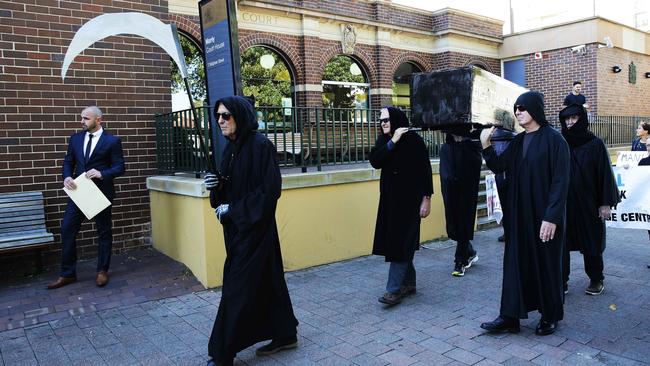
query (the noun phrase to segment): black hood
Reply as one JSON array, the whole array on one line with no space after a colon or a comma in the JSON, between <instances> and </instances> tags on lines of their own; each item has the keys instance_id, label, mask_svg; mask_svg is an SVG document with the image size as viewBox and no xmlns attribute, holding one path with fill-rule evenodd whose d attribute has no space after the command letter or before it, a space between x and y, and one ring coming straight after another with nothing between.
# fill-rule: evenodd
<instances>
[{"instance_id":1,"label":"black hood","mask_svg":"<svg viewBox=\"0 0 650 366\"><path fill-rule=\"evenodd\" d=\"M236 124L236 131L237 141L243 141L250 133L256 129L258 125L256 112L254 107L248 99L240 96L228 96L216 101L214 108L214 113L218 112L218 105L223 104L234 117Z\"/></svg>"},{"instance_id":2,"label":"black hood","mask_svg":"<svg viewBox=\"0 0 650 366\"><path fill-rule=\"evenodd\" d=\"M382 107L387 109L389 113L390 121L390 132L392 136L397 128L404 127L409 127L409 121L405 113L401 110L395 107L390 106L388 107Z\"/></svg>"},{"instance_id":3,"label":"black hood","mask_svg":"<svg viewBox=\"0 0 650 366\"><path fill-rule=\"evenodd\" d=\"M579 146L592 140L595 136L588 130L589 124L587 113L584 107L579 104L572 104L561 110L559 114L559 118L562 128L562 134L567 142L572 147ZM567 118L575 115L580 116L578 120L571 128L567 128L566 121Z\"/></svg>"},{"instance_id":4,"label":"black hood","mask_svg":"<svg viewBox=\"0 0 650 366\"><path fill-rule=\"evenodd\" d=\"M516 116L516 106L519 105L525 106L528 112L535 121L541 126L548 125L548 121L546 119L544 109L544 97L541 93L533 91L529 91L520 95L517 99L514 106L514 111Z\"/></svg>"}]
</instances>

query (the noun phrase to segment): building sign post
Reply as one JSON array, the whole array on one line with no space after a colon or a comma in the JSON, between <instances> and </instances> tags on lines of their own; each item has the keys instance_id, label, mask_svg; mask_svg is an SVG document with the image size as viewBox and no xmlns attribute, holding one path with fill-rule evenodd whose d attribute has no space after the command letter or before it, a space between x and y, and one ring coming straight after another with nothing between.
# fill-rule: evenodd
<instances>
[{"instance_id":1,"label":"building sign post","mask_svg":"<svg viewBox=\"0 0 650 366\"><path fill-rule=\"evenodd\" d=\"M235 0L201 0L199 4L200 21L203 40L203 50L207 89L207 105L212 108L217 100L227 96L236 95L242 95L242 89L240 59L237 31L236 4ZM212 144L212 155L217 168L220 162L225 140L218 126L211 109L209 115Z\"/></svg>"}]
</instances>

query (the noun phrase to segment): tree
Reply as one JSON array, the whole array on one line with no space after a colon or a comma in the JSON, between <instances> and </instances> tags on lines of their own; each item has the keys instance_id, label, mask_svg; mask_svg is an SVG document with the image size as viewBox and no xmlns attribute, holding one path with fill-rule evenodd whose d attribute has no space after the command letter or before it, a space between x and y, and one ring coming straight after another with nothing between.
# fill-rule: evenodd
<instances>
[{"instance_id":1,"label":"tree","mask_svg":"<svg viewBox=\"0 0 650 366\"><path fill-rule=\"evenodd\" d=\"M365 78L358 65L352 58L344 55L338 55L330 60L326 66L323 75L323 81L331 81L357 83L366 83ZM367 94L367 88L361 88L357 86L346 87L341 85L325 84L323 90L322 98L324 107L344 108L357 108L356 101ZM356 67L357 73L351 73Z\"/></svg>"},{"instance_id":2,"label":"tree","mask_svg":"<svg viewBox=\"0 0 650 366\"><path fill-rule=\"evenodd\" d=\"M241 56L241 70L244 96L254 96L256 106L282 106L282 98L291 98L291 75L283 59L275 52L267 47L257 46L253 46L244 51ZM261 57L268 55L273 57L273 64L269 69L262 66Z\"/></svg>"}]
</instances>

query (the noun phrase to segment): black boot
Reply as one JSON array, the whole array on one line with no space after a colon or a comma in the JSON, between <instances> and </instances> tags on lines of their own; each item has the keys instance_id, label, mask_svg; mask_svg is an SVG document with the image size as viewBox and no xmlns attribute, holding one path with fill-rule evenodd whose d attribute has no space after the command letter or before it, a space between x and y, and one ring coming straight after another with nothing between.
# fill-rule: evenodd
<instances>
[{"instance_id":1,"label":"black boot","mask_svg":"<svg viewBox=\"0 0 650 366\"><path fill-rule=\"evenodd\" d=\"M553 322L549 322L542 319L540 319L540 321L537 326L535 332L536 335L544 336L545 335L549 335L555 332L555 331L557 327L557 321Z\"/></svg>"},{"instance_id":2,"label":"black boot","mask_svg":"<svg viewBox=\"0 0 650 366\"><path fill-rule=\"evenodd\" d=\"M502 332L518 333L520 330L520 326L519 319L500 316L491 322L482 323L480 326L481 328L493 333L504 333Z\"/></svg>"},{"instance_id":3,"label":"black boot","mask_svg":"<svg viewBox=\"0 0 650 366\"><path fill-rule=\"evenodd\" d=\"M268 344L261 347L256 350L256 356L264 356L273 354L283 350L291 349L297 347L297 339L296 335L291 337L285 338L274 339Z\"/></svg>"}]
</instances>

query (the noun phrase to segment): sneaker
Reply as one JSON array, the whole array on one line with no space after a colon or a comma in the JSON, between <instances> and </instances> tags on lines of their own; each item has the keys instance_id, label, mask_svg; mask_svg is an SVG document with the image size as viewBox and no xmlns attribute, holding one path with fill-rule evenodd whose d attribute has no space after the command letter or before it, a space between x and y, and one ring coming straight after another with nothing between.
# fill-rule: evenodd
<instances>
[{"instance_id":1,"label":"sneaker","mask_svg":"<svg viewBox=\"0 0 650 366\"><path fill-rule=\"evenodd\" d=\"M585 292L586 294L594 296L599 295L604 291L604 288L603 281L596 281L590 280L590 285L586 288Z\"/></svg>"},{"instance_id":2,"label":"sneaker","mask_svg":"<svg viewBox=\"0 0 650 366\"><path fill-rule=\"evenodd\" d=\"M296 348L298 343L296 336L284 339L275 339L268 344L261 347L256 350L256 356L264 356L274 354L280 351L290 349Z\"/></svg>"},{"instance_id":3,"label":"sneaker","mask_svg":"<svg viewBox=\"0 0 650 366\"><path fill-rule=\"evenodd\" d=\"M412 285L405 285L407 286L403 286L400 291L401 297L405 297L413 295L417 294L416 293L416 286Z\"/></svg>"},{"instance_id":4,"label":"sneaker","mask_svg":"<svg viewBox=\"0 0 650 366\"><path fill-rule=\"evenodd\" d=\"M505 235L506 234L502 235L497 238L498 242L505 242Z\"/></svg>"},{"instance_id":5,"label":"sneaker","mask_svg":"<svg viewBox=\"0 0 650 366\"><path fill-rule=\"evenodd\" d=\"M383 296L378 299L379 302L387 305L392 306L396 305L400 303L402 299L402 293L394 293L386 292Z\"/></svg>"},{"instance_id":6,"label":"sneaker","mask_svg":"<svg viewBox=\"0 0 650 366\"><path fill-rule=\"evenodd\" d=\"M567 293L568 295L569 290L568 289L568 283L564 283L563 288L565 296Z\"/></svg>"},{"instance_id":7,"label":"sneaker","mask_svg":"<svg viewBox=\"0 0 650 366\"><path fill-rule=\"evenodd\" d=\"M460 262L456 262L455 265L454 269L452 272L452 276L459 277L460 277L464 276L466 267Z\"/></svg>"},{"instance_id":8,"label":"sneaker","mask_svg":"<svg viewBox=\"0 0 650 366\"><path fill-rule=\"evenodd\" d=\"M466 269L470 268L473 264L477 262L479 258L478 257L477 253L476 253L468 259L468 263L465 267L465 269Z\"/></svg>"}]
</instances>

